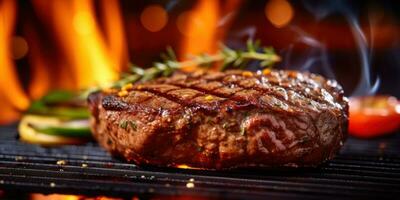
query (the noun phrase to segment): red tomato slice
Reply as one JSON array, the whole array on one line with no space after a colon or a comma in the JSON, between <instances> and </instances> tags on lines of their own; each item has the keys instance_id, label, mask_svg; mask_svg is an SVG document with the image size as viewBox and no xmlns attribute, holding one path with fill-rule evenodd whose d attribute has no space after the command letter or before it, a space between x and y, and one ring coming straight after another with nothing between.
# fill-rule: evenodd
<instances>
[{"instance_id":1,"label":"red tomato slice","mask_svg":"<svg viewBox=\"0 0 400 200\"><path fill-rule=\"evenodd\" d=\"M393 133L396 129L400 127L400 103L395 97L385 96L369 96L367 97L358 97L350 98L349 113L349 133L354 136L365 138L369 138L386 134Z\"/></svg>"}]
</instances>

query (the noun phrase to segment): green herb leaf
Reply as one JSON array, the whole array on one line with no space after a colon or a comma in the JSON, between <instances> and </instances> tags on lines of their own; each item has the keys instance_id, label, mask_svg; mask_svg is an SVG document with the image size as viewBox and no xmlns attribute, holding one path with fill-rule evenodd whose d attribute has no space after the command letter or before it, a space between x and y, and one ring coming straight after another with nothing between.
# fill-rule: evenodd
<instances>
[{"instance_id":1,"label":"green herb leaf","mask_svg":"<svg viewBox=\"0 0 400 200\"><path fill-rule=\"evenodd\" d=\"M27 111L28 114L45 115L49 116L53 116L65 119L82 119L89 118L90 114L85 104L85 99L80 98L78 94L68 91L58 90L56 91L52 91L40 99L33 102L31 104Z\"/></svg>"},{"instance_id":2,"label":"green herb leaf","mask_svg":"<svg viewBox=\"0 0 400 200\"><path fill-rule=\"evenodd\" d=\"M136 131L137 130L137 126L135 122L130 120L124 120L119 123L119 127L126 130L129 126L132 130Z\"/></svg>"},{"instance_id":3,"label":"green herb leaf","mask_svg":"<svg viewBox=\"0 0 400 200\"><path fill-rule=\"evenodd\" d=\"M131 64L130 67L130 71L135 74L142 75L144 75L144 70L141 68L135 65Z\"/></svg>"},{"instance_id":4,"label":"green herb leaf","mask_svg":"<svg viewBox=\"0 0 400 200\"><path fill-rule=\"evenodd\" d=\"M244 136L246 132L246 131L245 127L241 126L240 129L240 135Z\"/></svg>"},{"instance_id":5,"label":"green herb leaf","mask_svg":"<svg viewBox=\"0 0 400 200\"><path fill-rule=\"evenodd\" d=\"M135 122L131 121L128 122L128 123L132 129L132 130L136 131L137 130L137 126Z\"/></svg>"},{"instance_id":6,"label":"green herb leaf","mask_svg":"<svg viewBox=\"0 0 400 200\"><path fill-rule=\"evenodd\" d=\"M128 122L126 121L121 121L119 125L120 128L125 129L127 128Z\"/></svg>"},{"instance_id":7,"label":"green herb leaf","mask_svg":"<svg viewBox=\"0 0 400 200\"><path fill-rule=\"evenodd\" d=\"M42 101L45 103L52 104L66 102L70 100L75 97L76 97L76 94L74 92L63 90L53 90L55 91L51 91L41 98L40 101Z\"/></svg>"}]
</instances>

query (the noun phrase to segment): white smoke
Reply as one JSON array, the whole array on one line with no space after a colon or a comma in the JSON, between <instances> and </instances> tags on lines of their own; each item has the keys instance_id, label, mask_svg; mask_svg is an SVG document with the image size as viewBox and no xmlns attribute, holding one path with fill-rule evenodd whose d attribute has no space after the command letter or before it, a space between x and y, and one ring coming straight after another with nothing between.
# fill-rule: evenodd
<instances>
[{"instance_id":1,"label":"white smoke","mask_svg":"<svg viewBox=\"0 0 400 200\"><path fill-rule=\"evenodd\" d=\"M379 87L380 83L380 80L378 76L373 82L371 79L371 65L373 44L373 39L369 42L365 36L365 35L360 26L360 24L354 8L352 9L349 1L343 0L336 1L322 1L318 2L310 1L303 1L306 9L310 11L314 15L317 20L321 20L333 14L337 14L341 15L345 18L351 29L354 38L357 45L357 49L359 56L361 67L361 73L360 78L355 89L351 95L359 96L360 95L370 95L375 93ZM373 38L373 30L371 28L371 38ZM370 22L374 22L371 19Z\"/></svg>"},{"instance_id":2,"label":"white smoke","mask_svg":"<svg viewBox=\"0 0 400 200\"><path fill-rule=\"evenodd\" d=\"M283 66L304 71L313 71L320 70L319 74L320 73L326 77L331 79L335 79L335 75L331 68L329 60L326 46L322 43L309 34L305 32L297 26L292 25L288 27L297 35L295 41L286 49L282 52L284 56L283 60L284 60ZM297 58L292 57L292 53L294 46L299 44L303 44L307 46L307 48L301 51L299 56L295 57Z\"/></svg>"}]
</instances>

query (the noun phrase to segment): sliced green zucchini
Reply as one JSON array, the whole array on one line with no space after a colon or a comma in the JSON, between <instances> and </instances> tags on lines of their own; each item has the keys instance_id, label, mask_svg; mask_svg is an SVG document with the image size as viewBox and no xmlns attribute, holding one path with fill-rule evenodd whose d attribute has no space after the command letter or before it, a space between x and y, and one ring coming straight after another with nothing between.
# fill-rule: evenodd
<instances>
[{"instance_id":1,"label":"sliced green zucchini","mask_svg":"<svg viewBox=\"0 0 400 200\"><path fill-rule=\"evenodd\" d=\"M62 121L58 124L54 125L44 124L43 123L37 124L32 124L34 123L28 124L37 131L45 134L62 136L73 137L91 137L91 132L89 127L88 120L75 120L73 121Z\"/></svg>"},{"instance_id":2,"label":"sliced green zucchini","mask_svg":"<svg viewBox=\"0 0 400 200\"><path fill-rule=\"evenodd\" d=\"M20 136L20 139L29 143L48 145L73 144L80 144L86 142L90 139L90 131L88 127L88 123L83 121L68 121L62 120L56 117L47 117L35 115L25 115L21 120L18 128Z\"/></svg>"},{"instance_id":3,"label":"sliced green zucchini","mask_svg":"<svg viewBox=\"0 0 400 200\"><path fill-rule=\"evenodd\" d=\"M68 91L56 90L58 91L53 91L44 96L40 99L33 102L27 110L27 114L49 116L53 116L65 119L85 119L89 118L90 114L86 106L85 107L86 103L84 99L79 98L78 94Z\"/></svg>"}]
</instances>

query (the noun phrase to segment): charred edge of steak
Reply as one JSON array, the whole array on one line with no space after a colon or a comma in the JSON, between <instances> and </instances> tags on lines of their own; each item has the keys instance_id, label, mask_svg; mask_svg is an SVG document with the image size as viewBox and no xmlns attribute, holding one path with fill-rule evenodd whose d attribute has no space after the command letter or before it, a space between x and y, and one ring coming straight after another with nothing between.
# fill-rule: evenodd
<instances>
[{"instance_id":1,"label":"charred edge of steak","mask_svg":"<svg viewBox=\"0 0 400 200\"><path fill-rule=\"evenodd\" d=\"M113 153L137 164L163 166L188 165L195 168L216 169L224 169L241 167L314 166L333 157L339 149L346 137L348 108L342 89L336 82L328 81L317 75L287 71L275 71L267 75L253 74L249 76L241 71L229 71L224 73L177 74L168 78L161 78L149 83L139 84L125 97L120 97L115 93L95 93L90 95L88 100L92 114L91 122L94 135L101 145Z\"/></svg>"}]
</instances>

